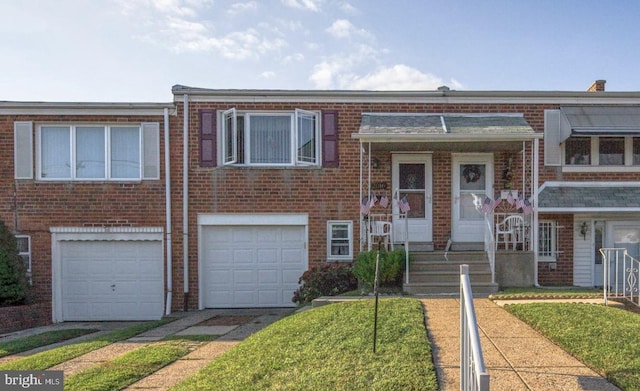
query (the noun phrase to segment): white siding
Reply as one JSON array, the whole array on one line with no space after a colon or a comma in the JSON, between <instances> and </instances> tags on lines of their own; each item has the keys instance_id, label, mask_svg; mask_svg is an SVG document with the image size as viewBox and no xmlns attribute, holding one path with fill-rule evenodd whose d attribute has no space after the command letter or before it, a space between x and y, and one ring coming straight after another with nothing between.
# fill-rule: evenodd
<instances>
[{"instance_id":1,"label":"white siding","mask_svg":"<svg viewBox=\"0 0 640 391\"><path fill-rule=\"evenodd\" d=\"M575 216L574 219L573 239L574 245L574 259L573 282L575 286L593 287L593 268L594 264L593 255L593 225L591 220L581 216ZM580 232L580 227L585 220L589 226L589 229L585 239Z\"/></svg>"}]
</instances>

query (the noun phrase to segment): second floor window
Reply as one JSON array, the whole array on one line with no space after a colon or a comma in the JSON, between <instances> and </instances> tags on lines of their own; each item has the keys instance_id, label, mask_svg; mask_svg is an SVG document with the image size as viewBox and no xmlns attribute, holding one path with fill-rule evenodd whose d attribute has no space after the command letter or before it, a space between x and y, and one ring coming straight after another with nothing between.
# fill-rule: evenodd
<instances>
[{"instance_id":1,"label":"second floor window","mask_svg":"<svg viewBox=\"0 0 640 391\"><path fill-rule=\"evenodd\" d=\"M571 137L564 142L565 165L580 166L578 165L593 166L635 166L640 165L640 137L622 136L613 137L597 136L583 136L581 137Z\"/></svg>"},{"instance_id":2,"label":"second floor window","mask_svg":"<svg viewBox=\"0 0 640 391\"><path fill-rule=\"evenodd\" d=\"M272 112L241 113L231 108L223 113L221 139L223 163L228 164L277 166L314 165L319 165L319 136L318 115L314 112L297 109L293 112Z\"/></svg>"},{"instance_id":3,"label":"second floor window","mask_svg":"<svg viewBox=\"0 0 640 391\"><path fill-rule=\"evenodd\" d=\"M43 125L39 127L39 145L38 178L42 180L134 180L158 178L159 155L158 126L154 123L139 125L105 126L89 125Z\"/></svg>"}]
</instances>

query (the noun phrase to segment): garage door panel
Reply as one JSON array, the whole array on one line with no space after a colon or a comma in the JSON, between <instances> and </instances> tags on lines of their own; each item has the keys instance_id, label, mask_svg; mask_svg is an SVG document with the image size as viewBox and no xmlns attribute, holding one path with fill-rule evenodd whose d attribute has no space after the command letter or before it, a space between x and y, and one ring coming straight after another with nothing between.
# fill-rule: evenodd
<instances>
[{"instance_id":1,"label":"garage door panel","mask_svg":"<svg viewBox=\"0 0 640 391\"><path fill-rule=\"evenodd\" d=\"M65 241L60 243L62 278L62 320L148 320L161 318L164 307L164 280L163 249L161 241L122 241L96 240L92 241Z\"/></svg>"},{"instance_id":2,"label":"garage door panel","mask_svg":"<svg viewBox=\"0 0 640 391\"><path fill-rule=\"evenodd\" d=\"M307 268L305 237L305 226L248 226L244 227L206 226L201 229L201 244L202 254L201 263L204 306L212 308L237 307L293 306L291 298L298 287L298 279ZM233 240L220 240L229 237ZM227 256L229 251L233 256Z\"/></svg>"},{"instance_id":3,"label":"garage door panel","mask_svg":"<svg viewBox=\"0 0 640 391\"><path fill-rule=\"evenodd\" d=\"M276 284L281 280L279 279L280 271L276 269L274 270L259 270L258 273L258 283L262 285L263 284Z\"/></svg>"}]
</instances>

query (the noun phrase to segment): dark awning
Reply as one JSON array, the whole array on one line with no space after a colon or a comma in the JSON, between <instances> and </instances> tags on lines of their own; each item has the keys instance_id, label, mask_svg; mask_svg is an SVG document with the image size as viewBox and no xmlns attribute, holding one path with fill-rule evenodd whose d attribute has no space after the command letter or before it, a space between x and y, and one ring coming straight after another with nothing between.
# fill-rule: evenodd
<instances>
[{"instance_id":1,"label":"dark awning","mask_svg":"<svg viewBox=\"0 0 640 391\"><path fill-rule=\"evenodd\" d=\"M565 136L562 141L566 140L570 135L583 135L588 136L593 135L616 136L635 135L640 134L640 106L563 106L560 109L566 120L565 124L569 126L569 131L562 132Z\"/></svg>"},{"instance_id":2,"label":"dark awning","mask_svg":"<svg viewBox=\"0 0 640 391\"><path fill-rule=\"evenodd\" d=\"M363 113L359 132L351 136L363 141L374 142L457 142L516 141L531 140L537 138L542 138L542 134L535 132L521 114L441 114L375 113Z\"/></svg>"},{"instance_id":3,"label":"dark awning","mask_svg":"<svg viewBox=\"0 0 640 391\"><path fill-rule=\"evenodd\" d=\"M640 212L640 184L589 182L546 182L540 189L538 197L538 212Z\"/></svg>"}]
</instances>

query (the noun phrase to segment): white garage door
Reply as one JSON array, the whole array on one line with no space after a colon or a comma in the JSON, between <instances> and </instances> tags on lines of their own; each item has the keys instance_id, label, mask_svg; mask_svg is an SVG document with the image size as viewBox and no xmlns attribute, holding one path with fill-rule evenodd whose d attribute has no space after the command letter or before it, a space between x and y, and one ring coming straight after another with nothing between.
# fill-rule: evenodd
<instances>
[{"instance_id":1,"label":"white garage door","mask_svg":"<svg viewBox=\"0 0 640 391\"><path fill-rule=\"evenodd\" d=\"M201 234L203 293L204 307L211 308L278 307L286 307L295 305L292 301L293 293L298 287L298 279L307 268L307 262L304 226L204 226Z\"/></svg>"},{"instance_id":2,"label":"white garage door","mask_svg":"<svg viewBox=\"0 0 640 391\"><path fill-rule=\"evenodd\" d=\"M148 320L161 318L163 314L163 249L161 241L108 241L65 241L60 243L62 275L62 319L79 321L98 320Z\"/></svg>"}]
</instances>

